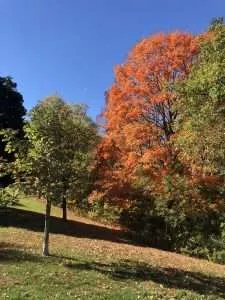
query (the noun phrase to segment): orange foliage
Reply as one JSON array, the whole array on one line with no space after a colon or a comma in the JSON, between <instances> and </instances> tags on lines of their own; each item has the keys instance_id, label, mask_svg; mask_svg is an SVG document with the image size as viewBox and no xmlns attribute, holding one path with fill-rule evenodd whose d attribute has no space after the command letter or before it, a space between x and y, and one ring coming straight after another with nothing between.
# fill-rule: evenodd
<instances>
[{"instance_id":1,"label":"orange foliage","mask_svg":"<svg viewBox=\"0 0 225 300\"><path fill-rule=\"evenodd\" d=\"M106 107L103 113L105 120L105 136L98 149L97 161L98 169L98 177L97 188L103 191L105 196L108 193L109 200L118 199L127 199L129 194L130 188L137 178L137 170L141 168L148 174L149 178L160 182L167 172L172 153L171 147L169 144L170 138L173 133L173 124L178 112L172 109L173 103L179 100L174 90L174 85L179 81L185 78L189 72L196 56L198 52L198 39L191 34L176 32L168 34L157 34L144 39L135 45L129 54L125 63L115 68L115 80L112 86L108 91L106 97Z\"/></svg>"}]
</instances>

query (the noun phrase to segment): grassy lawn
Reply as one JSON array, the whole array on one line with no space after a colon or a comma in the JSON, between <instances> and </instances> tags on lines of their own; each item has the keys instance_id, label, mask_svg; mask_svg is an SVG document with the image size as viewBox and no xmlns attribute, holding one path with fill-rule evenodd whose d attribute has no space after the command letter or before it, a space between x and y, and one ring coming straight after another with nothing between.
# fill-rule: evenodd
<instances>
[{"instance_id":1,"label":"grassy lawn","mask_svg":"<svg viewBox=\"0 0 225 300\"><path fill-rule=\"evenodd\" d=\"M20 201L18 205L14 207L16 207L16 208L33 212L42 213L44 213L45 209L45 205L43 201L34 199L30 199L29 197L24 196ZM57 207L52 207L51 215L56 216L60 216L61 214L61 210Z\"/></svg>"},{"instance_id":2,"label":"grassy lawn","mask_svg":"<svg viewBox=\"0 0 225 300\"><path fill-rule=\"evenodd\" d=\"M42 202L25 198L18 207L0 211L0 299L116 299L125 299L129 300L138 299L225 299L225 266L214 264L204 260L200 260L156 249L135 245L130 241L117 229L108 227L86 219L77 217L69 213L70 219L66 225L59 217L61 213L60 209L54 207L51 229L50 249L51 257L45 258L40 255L42 238L44 206Z\"/></svg>"}]
</instances>

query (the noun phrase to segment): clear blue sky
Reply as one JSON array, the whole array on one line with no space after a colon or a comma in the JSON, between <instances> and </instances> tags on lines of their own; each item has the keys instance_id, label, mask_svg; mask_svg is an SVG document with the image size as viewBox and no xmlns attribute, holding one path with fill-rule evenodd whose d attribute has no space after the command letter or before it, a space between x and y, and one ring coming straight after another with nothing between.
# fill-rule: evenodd
<instances>
[{"instance_id":1,"label":"clear blue sky","mask_svg":"<svg viewBox=\"0 0 225 300\"><path fill-rule=\"evenodd\" d=\"M94 118L102 110L104 103L104 91L109 87L113 80L113 67L124 60L129 50L140 38L159 31L183 30L196 33L202 31L206 28L212 17L225 15L225 0L118 0L0 0L0 35L1 39L0 52L0 76L11 75L18 84L19 91L23 94L26 108L30 109L37 101L50 94L58 93L66 100L70 102L83 102L89 105L89 114Z\"/></svg>"}]
</instances>

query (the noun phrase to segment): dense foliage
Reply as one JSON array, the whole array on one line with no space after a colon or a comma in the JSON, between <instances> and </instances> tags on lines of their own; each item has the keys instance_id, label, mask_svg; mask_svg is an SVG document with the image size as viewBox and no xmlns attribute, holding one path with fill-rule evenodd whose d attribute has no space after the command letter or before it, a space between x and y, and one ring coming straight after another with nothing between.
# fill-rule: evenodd
<instances>
[{"instance_id":1,"label":"dense foliage","mask_svg":"<svg viewBox=\"0 0 225 300\"><path fill-rule=\"evenodd\" d=\"M21 94L17 90L17 84L9 77L0 77L0 131L7 129L12 129L17 131L17 135L21 137L22 135L22 129L24 122L24 117L26 112L23 103L23 98ZM13 161L14 157L4 150L6 145L1 135L0 137L0 160L5 159L4 163L9 163ZM4 172L4 175L1 171L0 176L0 186L4 187L11 183L12 183L11 172ZM7 168L8 170L7 165L3 165ZM5 191L1 190L2 194Z\"/></svg>"},{"instance_id":2,"label":"dense foliage","mask_svg":"<svg viewBox=\"0 0 225 300\"><path fill-rule=\"evenodd\" d=\"M13 80L9 77L0 77L0 129L4 129L9 128L16 130L22 130L23 124L23 118L26 112L24 107L23 104L23 98L21 94L17 91L17 87L16 83L12 81ZM5 150L1 148L1 151ZM1 146L2 148L2 143Z\"/></svg>"},{"instance_id":3,"label":"dense foliage","mask_svg":"<svg viewBox=\"0 0 225 300\"><path fill-rule=\"evenodd\" d=\"M183 158L188 160L193 165L197 165L205 175L225 175L225 142L224 138L225 132L225 76L224 72L225 68L225 27L223 23L214 22L209 29L209 39L202 43L201 52L195 65L190 75L181 86L179 91L182 98L179 109L182 112L178 121L178 126L179 132L177 140L181 150L183 149Z\"/></svg>"},{"instance_id":4,"label":"dense foliage","mask_svg":"<svg viewBox=\"0 0 225 300\"><path fill-rule=\"evenodd\" d=\"M215 21L205 34L199 36L183 33L157 34L141 41L131 50L125 63L115 68L115 81L106 96L106 108L102 115L105 125L105 134L98 148L96 159L97 172L96 189L90 196L90 203L101 202L103 208L107 203L120 207L120 221L134 231L138 237L155 246L190 253L223 261L225 257L224 246L224 160L224 133L224 49L225 25L220 21Z\"/></svg>"}]
</instances>

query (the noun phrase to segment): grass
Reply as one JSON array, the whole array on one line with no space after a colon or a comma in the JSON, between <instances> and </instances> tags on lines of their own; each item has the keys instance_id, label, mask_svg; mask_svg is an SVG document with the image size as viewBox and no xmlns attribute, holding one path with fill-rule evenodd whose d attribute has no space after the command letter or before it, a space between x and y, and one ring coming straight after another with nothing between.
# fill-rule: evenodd
<instances>
[{"instance_id":1,"label":"grass","mask_svg":"<svg viewBox=\"0 0 225 300\"><path fill-rule=\"evenodd\" d=\"M25 195L22 199L21 197L19 204L13 207L20 209L24 209L23 208L28 211L40 213L44 213L45 209L45 205L43 201L32 198L32 199L26 196ZM60 216L61 214L61 212L59 208L53 206L52 209L51 214L54 216Z\"/></svg>"},{"instance_id":2,"label":"grass","mask_svg":"<svg viewBox=\"0 0 225 300\"><path fill-rule=\"evenodd\" d=\"M52 255L47 258L42 257L40 253L42 238L44 204L34 199L24 198L18 207L0 210L0 299L38 299L42 300L53 299L88 299L92 300L99 299L126 300L147 299L225 299L225 266L219 265L203 260L195 259L177 254L137 245L127 239L126 235L117 228L102 225L84 218L76 217L70 211L68 224L63 223L60 217L62 211L58 208L54 208L51 226L50 250Z\"/></svg>"}]
</instances>

